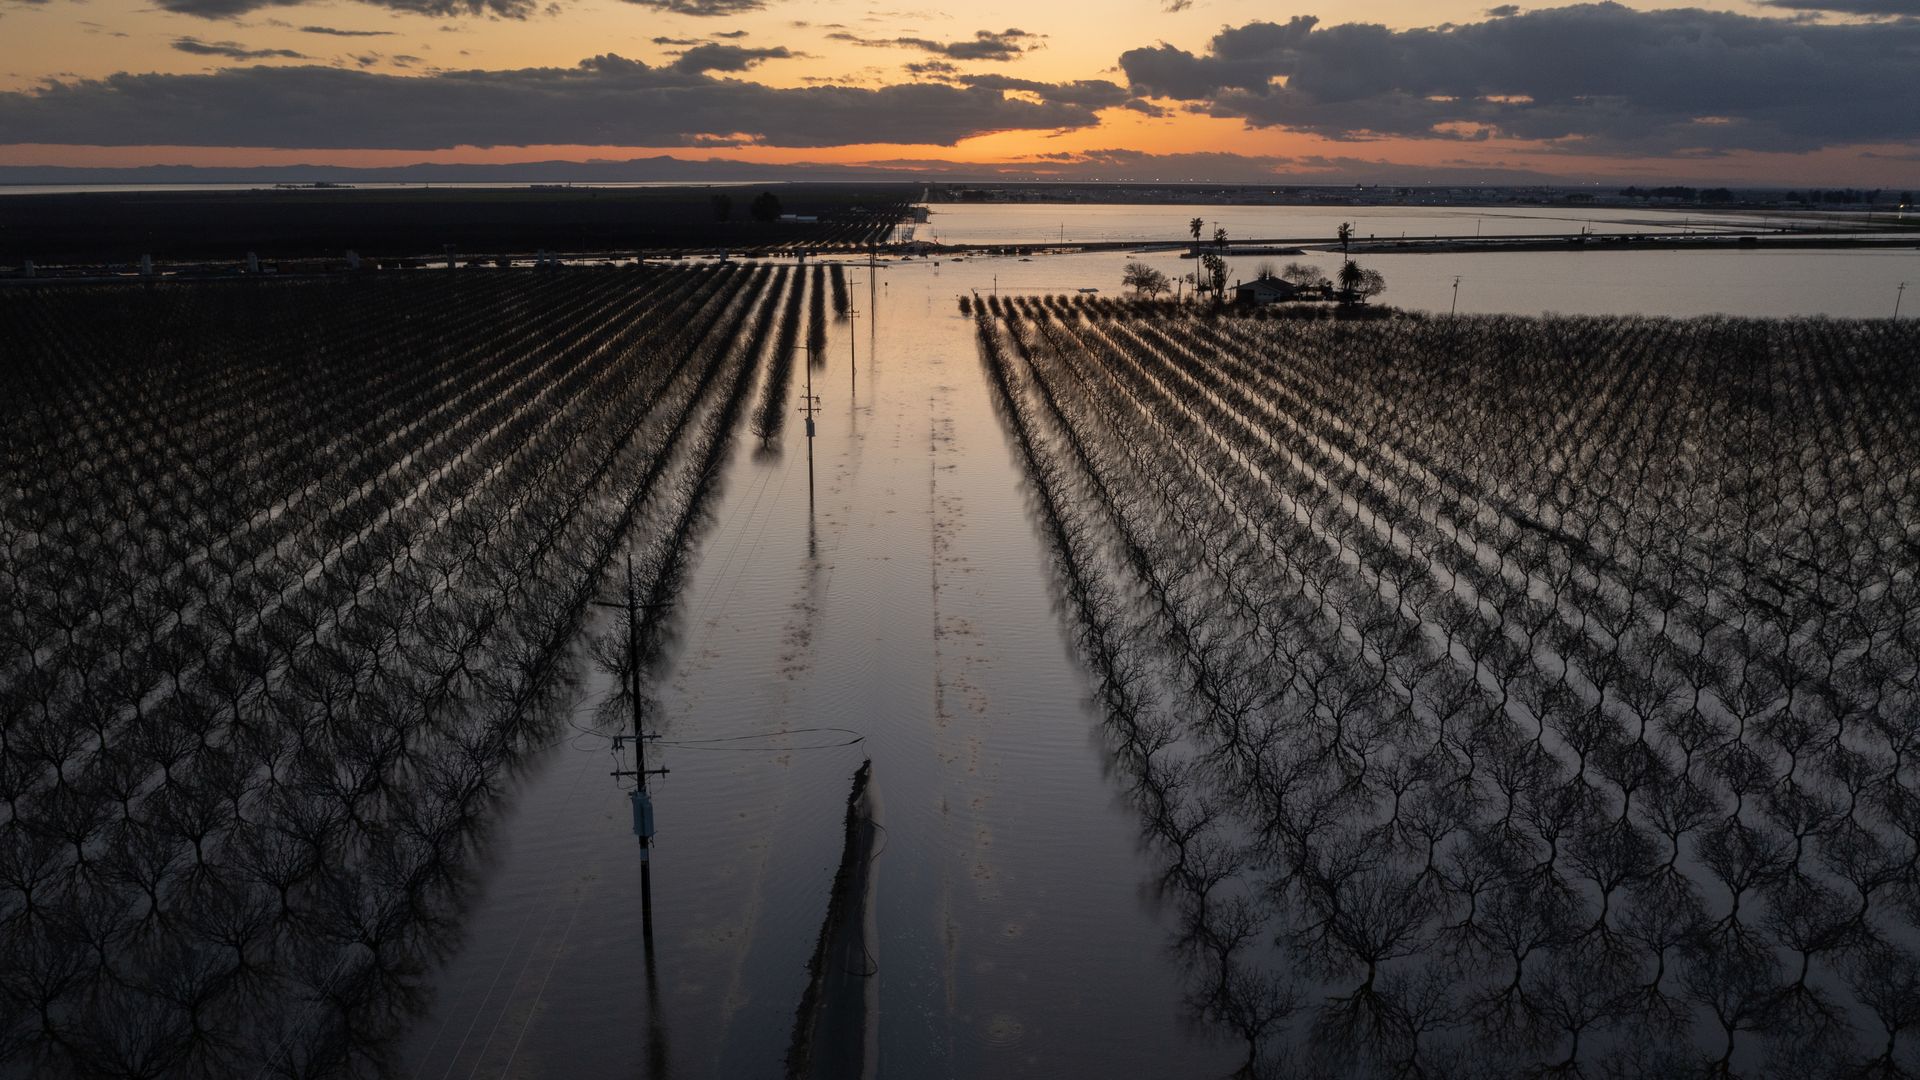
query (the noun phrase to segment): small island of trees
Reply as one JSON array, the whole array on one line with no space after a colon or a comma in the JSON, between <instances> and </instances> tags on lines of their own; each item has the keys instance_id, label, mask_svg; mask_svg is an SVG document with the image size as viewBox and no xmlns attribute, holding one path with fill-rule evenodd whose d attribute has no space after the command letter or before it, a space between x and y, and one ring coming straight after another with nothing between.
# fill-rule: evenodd
<instances>
[{"instance_id":1,"label":"small island of trees","mask_svg":"<svg viewBox=\"0 0 1920 1080\"><path fill-rule=\"evenodd\" d=\"M1295 260L1276 270L1270 262L1259 266L1252 283L1275 283L1275 287L1242 291L1241 302L1268 303L1287 301L1337 301L1342 308L1358 307L1387 291L1385 276L1376 269L1362 267L1348 255L1353 231L1351 223L1342 222L1336 232L1342 248L1342 264L1333 279L1317 266ZM1228 302L1228 270L1224 253L1228 248L1228 234L1224 227L1215 228L1211 245L1203 246L1201 239L1204 222L1196 217L1187 224L1198 269L1180 279L1193 284L1195 295L1210 292L1216 305ZM1166 273L1138 259L1125 264L1121 284L1140 297L1155 300L1174 289L1175 281Z\"/></svg>"}]
</instances>

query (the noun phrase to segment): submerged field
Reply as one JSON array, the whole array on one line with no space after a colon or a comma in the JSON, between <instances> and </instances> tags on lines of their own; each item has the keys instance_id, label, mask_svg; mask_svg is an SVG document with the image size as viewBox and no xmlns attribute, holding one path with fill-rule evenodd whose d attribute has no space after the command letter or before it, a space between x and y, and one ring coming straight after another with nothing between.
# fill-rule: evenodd
<instances>
[{"instance_id":1,"label":"submerged field","mask_svg":"<svg viewBox=\"0 0 1920 1080\"><path fill-rule=\"evenodd\" d=\"M1920 332L1890 323L1489 318L1355 323L1196 319L1152 307L1060 299L972 304L989 373L1024 455L1082 654L1095 674L1111 748L1181 915L1176 941L1196 1014L1241 1040L1248 1065L1278 1075L1688 1074L1847 1075L1910 1071L1920 1057L1910 1026L1920 1007L1920 788L1914 606L1920 490Z\"/></svg>"},{"instance_id":2,"label":"submerged field","mask_svg":"<svg viewBox=\"0 0 1920 1080\"><path fill-rule=\"evenodd\" d=\"M871 979L865 1066L879 1075L1439 1075L1885 1072L1919 1065L1920 829L1913 569L1920 554L1920 331L1892 322L1474 318L1344 322L1195 317L1188 308L1030 298L954 306L950 279L810 266L488 272L0 291L0 1075L778 1075L836 869L849 776L872 757L875 897L860 979ZM618 592L630 553L647 611L638 628L661 825L653 882L655 942L641 948L623 765L604 733L627 730L626 624L592 602ZM809 386L823 400L816 449L795 412Z\"/></svg>"},{"instance_id":3,"label":"submerged field","mask_svg":"<svg viewBox=\"0 0 1920 1080\"><path fill-rule=\"evenodd\" d=\"M583 273L245 287L65 290L0 296L7 332L4 518L5 739L0 751L3 1059L35 1075L321 1074L376 1062L448 938L480 827L507 777L530 753L570 733L557 709L581 668L584 619L618 552L634 551L648 602L670 603L724 451L740 425L780 296L802 280L782 270ZM657 648L657 618L639 627L644 649Z\"/></svg>"}]
</instances>

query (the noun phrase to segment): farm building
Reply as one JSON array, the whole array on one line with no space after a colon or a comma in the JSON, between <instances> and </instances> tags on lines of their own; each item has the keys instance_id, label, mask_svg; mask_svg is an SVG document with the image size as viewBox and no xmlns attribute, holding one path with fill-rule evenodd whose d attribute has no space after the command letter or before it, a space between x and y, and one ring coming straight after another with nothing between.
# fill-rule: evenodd
<instances>
[{"instance_id":1,"label":"farm building","mask_svg":"<svg viewBox=\"0 0 1920 1080\"><path fill-rule=\"evenodd\" d=\"M1251 304L1270 304L1307 298L1304 290L1294 284L1278 278L1265 277L1238 284L1234 288L1236 302Z\"/></svg>"}]
</instances>

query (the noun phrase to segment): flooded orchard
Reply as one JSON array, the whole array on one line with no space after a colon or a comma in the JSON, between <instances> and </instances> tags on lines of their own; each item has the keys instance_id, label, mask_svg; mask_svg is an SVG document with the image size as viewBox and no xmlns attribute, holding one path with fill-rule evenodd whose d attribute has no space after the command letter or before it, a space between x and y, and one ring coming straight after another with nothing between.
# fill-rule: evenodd
<instances>
[{"instance_id":1,"label":"flooded orchard","mask_svg":"<svg viewBox=\"0 0 1920 1080\"><path fill-rule=\"evenodd\" d=\"M0 1059L7 1075L784 1076L1767 1074L1911 1071L1920 830L1914 829L1912 577L1917 339L1909 323L1646 318L1268 319L1088 299L1075 288L1117 289L1119 253L1054 258L395 274L348 280L15 290L7 294L6 658ZM654 831L642 865L633 789L644 778ZM1582 256L1498 255L1520 268Z\"/></svg>"},{"instance_id":2,"label":"flooded orchard","mask_svg":"<svg viewBox=\"0 0 1920 1080\"><path fill-rule=\"evenodd\" d=\"M1089 684L1072 653L1020 470L989 397L969 323L929 268L870 271L849 265L853 316L831 321L818 365L796 354L786 423L773 443L745 434L736 445L649 702L649 727L662 735L648 762L672 770L650 783L660 831L652 853L655 968L645 979L637 859L625 787L607 773L633 764L602 736L579 733L535 764L496 831L488 891L470 912L463 946L440 976L433 1008L404 1044L409 1071L422 1076L648 1068L677 1076L779 1074L842 845L841 815L854 769L871 757L880 831L874 854L871 955L875 1058L880 1075L1053 1075L1064 1069L1121 1070L1147 1061L1163 1074L1230 1068L1233 1054L1190 1025L1167 946L1172 914L1155 898L1155 864L1108 763ZM808 375L819 401L810 468L801 406Z\"/></svg>"}]
</instances>

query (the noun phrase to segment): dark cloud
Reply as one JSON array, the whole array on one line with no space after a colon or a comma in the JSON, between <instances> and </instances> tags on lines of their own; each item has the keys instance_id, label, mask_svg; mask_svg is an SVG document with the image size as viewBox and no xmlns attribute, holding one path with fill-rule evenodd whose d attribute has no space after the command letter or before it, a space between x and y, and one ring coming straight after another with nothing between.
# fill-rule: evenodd
<instances>
[{"instance_id":1,"label":"dark cloud","mask_svg":"<svg viewBox=\"0 0 1920 1080\"><path fill-rule=\"evenodd\" d=\"M765 0L625 0L635 5L663 12L700 17L719 17L757 10L765 7Z\"/></svg>"},{"instance_id":2,"label":"dark cloud","mask_svg":"<svg viewBox=\"0 0 1920 1080\"><path fill-rule=\"evenodd\" d=\"M736 30L722 31L717 32L712 36L725 39L739 39L749 36L749 31L737 29Z\"/></svg>"},{"instance_id":3,"label":"dark cloud","mask_svg":"<svg viewBox=\"0 0 1920 1080\"><path fill-rule=\"evenodd\" d=\"M1294 158L1235 154L1227 152L1200 152L1159 154L1132 149L1111 148L1044 155L1047 171L1063 177L1178 181L1197 179L1249 182L1275 181Z\"/></svg>"},{"instance_id":4,"label":"dark cloud","mask_svg":"<svg viewBox=\"0 0 1920 1080\"><path fill-rule=\"evenodd\" d=\"M1911 107L1913 74L1920 55L1920 22L1825 24L1690 9L1639 11L1604 2L1533 11L1466 25L1398 31L1367 23L1321 27L1310 17L1224 29L1202 56L1164 44L1128 51L1119 62L1136 94L1196 102L1213 115L1351 140L1388 136L1481 139L1497 136L1544 140L1590 152L1803 151L1825 146L1920 139L1920 112Z\"/></svg>"},{"instance_id":5,"label":"dark cloud","mask_svg":"<svg viewBox=\"0 0 1920 1080\"><path fill-rule=\"evenodd\" d=\"M699 45L682 53L671 66L673 70L688 73L699 73L711 71L732 72L744 71L769 59L788 59L797 55L784 47L754 48L709 43Z\"/></svg>"},{"instance_id":6,"label":"dark cloud","mask_svg":"<svg viewBox=\"0 0 1920 1080\"><path fill-rule=\"evenodd\" d=\"M900 37L884 39L867 39L848 32L838 32L827 35L830 39L844 41L867 47L894 47L919 49L955 60L1013 60L1035 47L1033 43L1043 36L1013 28L998 32L983 30L977 31L973 39L945 42L916 37Z\"/></svg>"},{"instance_id":7,"label":"dark cloud","mask_svg":"<svg viewBox=\"0 0 1920 1080\"><path fill-rule=\"evenodd\" d=\"M436 16L487 15L504 18L525 19L536 11L538 0L367 0L367 2L399 12ZM265 8L295 6L308 0L154 0L161 10L210 19L231 19Z\"/></svg>"},{"instance_id":8,"label":"dark cloud","mask_svg":"<svg viewBox=\"0 0 1920 1080\"><path fill-rule=\"evenodd\" d=\"M1145 102L1133 102L1133 95L1125 88L1108 80L1079 80L1057 83L1015 77L1002 74L961 74L954 65L941 60L903 65L909 73L927 76L969 88L1030 95L1045 103L1067 105L1094 110L1138 104L1157 114L1157 109Z\"/></svg>"},{"instance_id":9,"label":"dark cloud","mask_svg":"<svg viewBox=\"0 0 1920 1080\"><path fill-rule=\"evenodd\" d=\"M1208 56L1199 56L1167 44L1127 51L1120 59L1121 68L1138 91L1156 96L1192 100L1205 99L1224 89L1264 90L1292 58L1294 49L1304 43L1319 20L1311 16L1296 16L1285 24L1254 22L1242 27L1224 29L1211 40Z\"/></svg>"},{"instance_id":10,"label":"dark cloud","mask_svg":"<svg viewBox=\"0 0 1920 1080\"><path fill-rule=\"evenodd\" d=\"M1023 101L997 89L917 83L868 88L842 86L779 88L679 71L605 54L566 68L442 72L409 77L314 66L240 66L206 74L126 74L45 84L30 91L0 92L0 138L9 144L222 146L312 149L432 149L526 145L657 146L696 145L715 136L746 136L765 145L804 147L870 143L950 144L996 131L1077 129L1098 123L1093 108L1061 101Z\"/></svg>"},{"instance_id":11,"label":"dark cloud","mask_svg":"<svg viewBox=\"0 0 1920 1080\"><path fill-rule=\"evenodd\" d=\"M393 31L341 29L316 25L298 27L299 32L311 34L341 37L360 37L393 36Z\"/></svg>"},{"instance_id":12,"label":"dark cloud","mask_svg":"<svg viewBox=\"0 0 1920 1080\"><path fill-rule=\"evenodd\" d=\"M1920 17L1920 0L1755 0L1762 6L1788 9L1797 11L1820 12L1854 15L1894 17Z\"/></svg>"},{"instance_id":13,"label":"dark cloud","mask_svg":"<svg viewBox=\"0 0 1920 1080\"><path fill-rule=\"evenodd\" d=\"M961 75L955 81L971 88L1029 93L1046 102L1078 106L1093 109L1115 107L1125 104L1132 96L1126 89L1112 82L1103 80L1081 80L1064 83L1050 83L995 74Z\"/></svg>"},{"instance_id":14,"label":"dark cloud","mask_svg":"<svg viewBox=\"0 0 1920 1080\"><path fill-rule=\"evenodd\" d=\"M869 163L871 168L934 175L1083 182L1228 183L1278 186L1376 184L1525 184L1564 183L1566 178L1527 169L1469 164L1410 165L1353 157L1244 155L1228 152L1155 153L1119 148L1040 154L1029 160L959 165L938 159L894 159Z\"/></svg>"},{"instance_id":15,"label":"dark cloud","mask_svg":"<svg viewBox=\"0 0 1920 1080\"><path fill-rule=\"evenodd\" d=\"M190 36L177 38L171 42L171 47L178 51L194 55L219 57L231 59L246 60L271 58L310 59L306 55L291 49L249 49L236 42L228 41L206 42Z\"/></svg>"}]
</instances>

